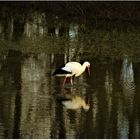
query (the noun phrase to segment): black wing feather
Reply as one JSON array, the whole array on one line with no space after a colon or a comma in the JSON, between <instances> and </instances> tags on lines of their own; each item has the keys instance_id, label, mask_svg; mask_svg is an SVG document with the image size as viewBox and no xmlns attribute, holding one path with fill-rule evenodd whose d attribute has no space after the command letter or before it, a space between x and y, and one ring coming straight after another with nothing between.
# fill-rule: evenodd
<instances>
[{"instance_id":1,"label":"black wing feather","mask_svg":"<svg viewBox=\"0 0 140 140\"><path fill-rule=\"evenodd\" d=\"M73 72L70 72L66 71L61 68L57 68L59 69L56 69L54 73L53 74L53 75L62 74L71 74Z\"/></svg>"}]
</instances>

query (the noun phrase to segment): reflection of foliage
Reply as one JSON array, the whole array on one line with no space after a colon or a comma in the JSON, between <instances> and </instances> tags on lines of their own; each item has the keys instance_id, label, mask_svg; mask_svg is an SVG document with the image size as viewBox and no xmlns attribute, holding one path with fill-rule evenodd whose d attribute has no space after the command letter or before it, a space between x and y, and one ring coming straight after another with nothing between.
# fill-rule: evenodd
<instances>
[{"instance_id":1,"label":"reflection of foliage","mask_svg":"<svg viewBox=\"0 0 140 140\"><path fill-rule=\"evenodd\" d=\"M23 36L26 33L25 29L26 27L27 33L26 37L28 34L33 38L23 39L19 42L21 43L16 45L10 45L14 43L9 42L9 46L6 42L2 41L1 49L4 48L10 48L14 46L14 48L23 50L24 51L31 51L38 52L36 51L46 50L46 52L62 52L67 49L71 48L71 42L75 49L73 56L75 58L80 55L80 56L87 57L87 55L91 55L93 57L103 56L104 57L116 57L120 58L126 55L138 61L140 61L138 57L140 53L139 44L140 44L139 29L136 25L139 20L139 3L133 2L116 2L118 3L110 2L94 2L90 1L86 2L71 2L65 1L67 2L1 2L0 9L0 34L1 38L6 39L12 39L12 37L16 39ZM71 23L75 23L75 18L78 23L78 33L76 37L74 42L70 41L68 37L70 26ZM57 27L59 28L59 37L57 38L53 36ZM42 32L42 36L37 38L34 37L38 32ZM49 33L49 29L50 30L52 37L47 36L47 38L45 33ZM62 34L61 39L60 34ZM35 25L35 27L31 25Z\"/></svg>"},{"instance_id":2,"label":"reflection of foliage","mask_svg":"<svg viewBox=\"0 0 140 140\"><path fill-rule=\"evenodd\" d=\"M74 42L72 43L70 39L67 37L60 37L58 38L54 36L49 36L41 37L37 39L25 38L16 43L15 42L5 41L0 41L0 48L1 50L6 49L15 49L20 50L24 52L32 52L36 53L44 51L44 52L49 53L73 53L70 51L66 51L69 49L74 49L75 51L73 55L75 57L80 57L84 58L82 59L98 57L100 58L109 57L114 58L121 59L125 56L128 56L129 58L139 62L140 50L139 43L140 45L140 37L138 33L139 32L138 30L134 30L134 31L130 30L126 32L121 32L116 30L110 31L100 30L102 31L96 30L94 30L94 31L87 34L80 34L76 37Z\"/></svg>"},{"instance_id":3,"label":"reflection of foliage","mask_svg":"<svg viewBox=\"0 0 140 140\"><path fill-rule=\"evenodd\" d=\"M139 6L140 8L139 3L135 2L109 2L94 2L90 1L86 2L50 2L52 1L48 2L47 1L45 2L1 2L0 7L0 16L2 15L6 12L5 9L7 9L7 11L10 11L9 14L13 14L16 18L17 17L20 15L23 17L30 18L30 17L35 11L41 13L46 13L48 17L58 16L59 18L66 19L79 18L84 21L86 20L97 19L103 19L104 21L111 20L116 22L117 21L125 21L138 22L139 20L140 13ZM30 12L31 14L31 15L29 14Z\"/></svg>"},{"instance_id":4,"label":"reflection of foliage","mask_svg":"<svg viewBox=\"0 0 140 140\"><path fill-rule=\"evenodd\" d=\"M115 3L111 2L94 2L90 1L86 2L49 2L45 1L47 2L1 2L0 6L0 30L1 36L5 39L12 39L12 36L15 40L16 39L20 37L24 34L25 24L30 22L31 24L35 24L36 28L36 30L43 29L43 32L46 28L50 28L53 33L55 32L55 28L58 27L60 32L64 32L64 30L68 30L65 28L69 28L69 24L72 23L79 23L79 31L86 33L89 26L92 30L94 28L110 30L115 28L119 26L119 27L127 29L126 27L130 26L131 24L136 25L139 23L139 18L138 18L140 14L139 9L139 3L131 2L119 2ZM31 29L29 32L32 33Z\"/></svg>"}]
</instances>

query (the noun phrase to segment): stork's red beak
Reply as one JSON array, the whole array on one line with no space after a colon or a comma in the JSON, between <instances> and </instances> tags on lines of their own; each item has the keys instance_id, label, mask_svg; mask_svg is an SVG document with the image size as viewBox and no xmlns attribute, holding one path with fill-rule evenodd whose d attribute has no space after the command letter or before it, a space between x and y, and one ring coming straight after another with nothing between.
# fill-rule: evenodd
<instances>
[{"instance_id":1,"label":"stork's red beak","mask_svg":"<svg viewBox=\"0 0 140 140\"><path fill-rule=\"evenodd\" d=\"M90 78L90 64L88 67L88 75Z\"/></svg>"}]
</instances>

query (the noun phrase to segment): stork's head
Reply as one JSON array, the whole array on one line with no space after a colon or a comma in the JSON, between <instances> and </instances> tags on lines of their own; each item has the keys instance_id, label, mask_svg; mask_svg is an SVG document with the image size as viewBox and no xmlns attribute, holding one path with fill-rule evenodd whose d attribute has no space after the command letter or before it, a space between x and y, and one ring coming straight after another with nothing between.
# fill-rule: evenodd
<instances>
[{"instance_id":1,"label":"stork's head","mask_svg":"<svg viewBox=\"0 0 140 140\"><path fill-rule=\"evenodd\" d=\"M87 103L87 105L83 106L83 109L87 111L88 111L90 107Z\"/></svg>"},{"instance_id":2,"label":"stork's head","mask_svg":"<svg viewBox=\"0 0 140 140\"><path fill-rule=\"evenodd\" d=\"M90 78L90 64L87 60L86 63L85 61L83 65L85 65L88 69L88 74Z\"/></svg>"}]
</instances>

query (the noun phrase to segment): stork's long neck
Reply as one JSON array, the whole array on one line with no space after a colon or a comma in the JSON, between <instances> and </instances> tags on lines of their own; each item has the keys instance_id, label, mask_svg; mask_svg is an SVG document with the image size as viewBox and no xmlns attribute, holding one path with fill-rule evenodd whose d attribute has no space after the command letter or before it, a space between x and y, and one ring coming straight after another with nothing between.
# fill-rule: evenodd
<instances>
[{"instance_id":1,"label":"stork's long neck","mask_svg":"<svg viewBox=\"0 0 140 140\"><path fill-rule=\"evenodd\" d=\"M83 70L84 72L86 68L87 67L85 63L84 62L82 66Z\"/></svg>"},{"instance_id":2,"label":"stork's long neck","mask_svg":"<svg viewBox=\"0 0 140 140\"><path fill-rule=\"evenodd\" d=\"M81 64L81 67L78 67L78 71L76 75L74 76L76 77L80 76L85 70L86 69L86 65L85 62L82 66Z\"/></svg>"}]
</instances>

